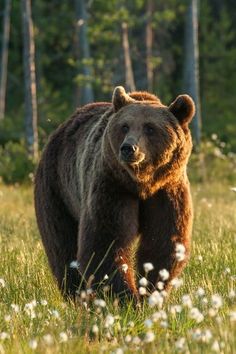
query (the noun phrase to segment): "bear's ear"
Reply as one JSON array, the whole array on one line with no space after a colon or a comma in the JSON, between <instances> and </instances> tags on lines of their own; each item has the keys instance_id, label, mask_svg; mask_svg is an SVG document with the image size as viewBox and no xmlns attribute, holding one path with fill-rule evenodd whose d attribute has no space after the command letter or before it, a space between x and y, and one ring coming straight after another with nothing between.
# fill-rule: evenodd
<instances>
[{"instance_id":1,"label":"bear's ear","mask_svg":"<svg viewBox=\"0 0 236 354\"><path fill-rule=\"evenodd\" d=\"M178 120L181 125L181 126L185 127L189 124L193 117L195 113L195 106L194 102L190 96L185 94L184 95L180 95L176 98L174 102L170 104L169 109L169 110Z\"/></svg>"},{"instance_id":2,"label":"bear's ear","mask_svg":"<svg viewBox=\"0 0 236 354\"><path fill-rule=\"evenodd\" d=\"M112 101L114 109L115 113L116 112L121 108L126 105L130 103L135 102L135 100L130 97L126 92L124 88L121 86L117 86L114 90L113 92Z\"/></svg>"}]
</instances>

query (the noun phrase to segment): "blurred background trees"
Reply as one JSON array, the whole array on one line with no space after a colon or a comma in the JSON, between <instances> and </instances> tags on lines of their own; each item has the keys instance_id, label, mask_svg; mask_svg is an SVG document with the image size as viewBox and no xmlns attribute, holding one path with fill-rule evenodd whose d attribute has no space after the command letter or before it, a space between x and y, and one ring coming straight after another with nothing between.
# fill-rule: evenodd
<instances>
[{"instance_id":1,"label":"blurred background trees","mask_svg":"<svg viewBox=\"0 0 236 354\"><path fill-rule=\"evenodd\" d=\"M192 94L198 104L198 119L192 127L196 142L203 141L215 134L225 144L228 151L236 152L236 126L234 108L236 93L236 72L235 68L236 56L236 16L234 0L184 0L136 0L132 1L118 0L76 0L69 2L54 0L48 1L39 0L32 3L32 15L34 30L38 122L37 124L40 149L44 145L49 133L69 116L77 106L93 100L111 101L112 91L115 85L124 85L129 90L149 90L158 95L165 104L169 104L178 94L186 92ZM16 157L23 154L22 146L26 140L24 101L25 93L24 83L22 9L20 1L14 1L11 6L8 66L1 64L1 77L7 74L7 80L3 80L6 91L4 102L5 119L0 121L0 154L7 160L12 155ZM1 59L6 53L7 44L6 15L10 0L0 0L0 41ZM20 144L19 152L14 144ZM202 118L202 133L200 131Z\"/></svg>"}]
</instances>

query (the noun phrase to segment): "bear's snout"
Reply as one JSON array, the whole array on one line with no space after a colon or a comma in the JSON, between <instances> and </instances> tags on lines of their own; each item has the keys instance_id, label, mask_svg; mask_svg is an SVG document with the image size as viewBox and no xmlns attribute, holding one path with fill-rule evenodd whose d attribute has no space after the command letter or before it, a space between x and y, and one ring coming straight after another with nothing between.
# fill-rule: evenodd
<instances>
[{"instance_id":1,"label":"bear's snout","mask_svg":"<svg viewBox=\"0 0 236 354\"><path fill-rule=\"evenodd\" d=\"M121 145L120 150L121 159L126 162L131 162L136 160L136 156L138 152L139 149L137 145L125 142Z\"/></svg>"}]
</instances>

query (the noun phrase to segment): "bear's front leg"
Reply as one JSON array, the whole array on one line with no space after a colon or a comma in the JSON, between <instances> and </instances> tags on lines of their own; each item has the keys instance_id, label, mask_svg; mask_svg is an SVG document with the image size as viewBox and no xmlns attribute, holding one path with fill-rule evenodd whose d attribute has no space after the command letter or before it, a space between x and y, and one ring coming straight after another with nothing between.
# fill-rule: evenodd
<instances>
[{"instance_id":1,"label":"bear's front leg","mask_svg":"<svg viewBox=\"0 0 236 354\"><path fill-rule=\"evenodd\" d=\"M78 254L79 270L84 277L85 283L91 281L93 289L102 288L106 283L111 287L111 291L116 294L128 294L137 295L132 252L132 246L138 234L138 200L133 197L128 195L111 187L108 191L106 185L100 190L94 191L92 200L88 207L84 209L81 218L79 230L78 245Z\"/></svg>"},{"instance_id":2,"label":"bear's front leg","mask_svg":"<svg viewBox=\"0 0 236 354\"><path fill-rule=\"evenodd\" d=\"M192 208L191 197L187 181L176 186L160 190L152 197L142 202L140 206L140 222L141 240L137 255L138 259L138 267L140 275L145 275L143 264L147 262L151 262L155 268L148 274L148 278L154 287L157 286L157 282L162 281L166 290L170 287L170 281L179 275L187 262L190 250L190 243L192 224ZM159 272L164 269L169 272Z\"/></svg>"}]
</instances>

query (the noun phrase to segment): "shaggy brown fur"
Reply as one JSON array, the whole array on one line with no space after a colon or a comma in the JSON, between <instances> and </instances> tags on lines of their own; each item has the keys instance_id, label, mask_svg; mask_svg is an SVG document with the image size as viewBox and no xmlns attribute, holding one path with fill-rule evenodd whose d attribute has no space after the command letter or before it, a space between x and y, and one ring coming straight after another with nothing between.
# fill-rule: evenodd
<instances>
[{"instance_id":1,"label":"shaggy brown fur","mask_svg":"<svg viewBox=\"0 0 236 354\"><path fill-rule=\"evenodd\" d=\"M86 282L93 276L92 286L96 288L106 283L110 285L114 293L127 293L138 296L137 285L137 274L144 274L143 263L152 262L155 269L149 273L149 280L154 286L160 278L159 273L160 269L167 269L171 274L165 285L167 289L171 279L179 275L189 257L190 240L192 224L192 207L186 168L192 145L188 125L194 114L194 103L188 95L179 96L169 107L164 106L157 97L145 92L126 93L122 87L118 87L114 90L112 103L93 103L78 109L71 119L62 124L51 136L40 161L35 180L35 209L39 228L52 271L55 276L62 291L73 296L79 285L86 286ZM187 254L183 261L177 261L175 254L176 243L184 244ZM79 261L78 269L71 268L70 263L75 260ZM135 242L138 246L135 256L133 250ZM107 273L108 280L103 279Z\"/></svg>"}]
</instances>

